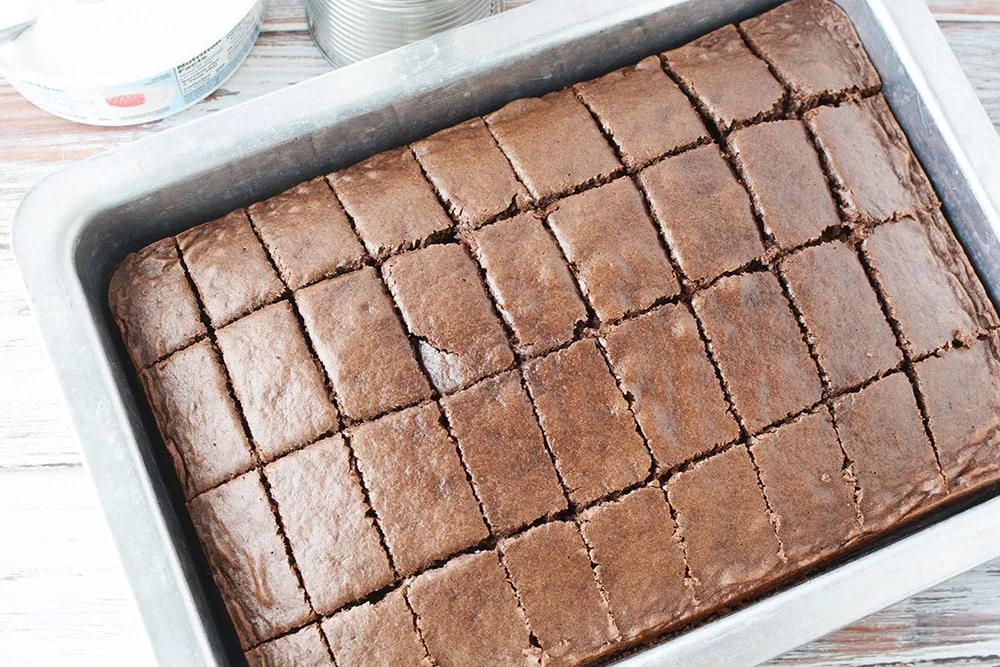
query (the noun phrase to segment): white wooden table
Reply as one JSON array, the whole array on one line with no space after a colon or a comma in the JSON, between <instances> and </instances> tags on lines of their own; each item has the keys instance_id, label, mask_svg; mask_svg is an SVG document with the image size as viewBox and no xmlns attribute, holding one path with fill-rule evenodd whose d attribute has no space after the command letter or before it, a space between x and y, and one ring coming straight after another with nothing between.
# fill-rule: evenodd
<instances>
[{"instance_id":1,"label":"white wooden table","mask_svg":"<svg viewBox=\"0 0 1000 667\"><path fill-rule=\"evenodd\" d=\"M153 659L80 455L18 278L10 253L10 223L19 200L38 179L72 162L151 133L204 116L231 105L329 71L306 31L301 0L272 0L264 30L244 67L219 91L190 110L157 124L128 129L89 128L57 119L33 108L0 79L0 666L105 665L149 666ZM779 659L778 664L871 665L1000 665L1000 561L994 561ZM929 0L947 37L996 124L1000 125L1000 0Z\"/></svg>"}]
</instances>

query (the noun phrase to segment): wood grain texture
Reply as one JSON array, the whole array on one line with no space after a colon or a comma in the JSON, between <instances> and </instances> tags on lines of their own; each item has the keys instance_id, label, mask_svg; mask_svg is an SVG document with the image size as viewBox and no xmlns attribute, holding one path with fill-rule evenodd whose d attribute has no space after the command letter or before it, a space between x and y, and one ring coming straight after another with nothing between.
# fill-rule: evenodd
<instances>
[{"instance_id":1,"label":"wood grain texture","mask_svg":"<svg viewBox=\"0 0 1000 667\"><path fill-rule=\"evenodd\" d=\"M1000 0L928 0L928 5L939 21L979 20L984 21L1000 21Z\"/></svg>"},{"instance_id":2,"label":"wood grain texture","mask_svg":"<svg viewBox=\"0 0 1000 667\"><path fill-rule=\"evenodd\" d=\"M84 470L56 383L29 311L10 253L10 222L20 197L40 178L75 161L160 130L175 126L331 70L307 35L302 0L271 0L264 30L246 63L224 87L196 107L159 123L134 128L106 129L77 125L52 117L31 106L0 79L0 665L149 665L152 659L93 491ZM997 560L780 658L774 665L1000 665L1000 564ZM948 39L994 122L1000 126L1000 0L929 0ZM508 7L524 4L523 0L508 0Z\"/></svg>"}]
</instances>

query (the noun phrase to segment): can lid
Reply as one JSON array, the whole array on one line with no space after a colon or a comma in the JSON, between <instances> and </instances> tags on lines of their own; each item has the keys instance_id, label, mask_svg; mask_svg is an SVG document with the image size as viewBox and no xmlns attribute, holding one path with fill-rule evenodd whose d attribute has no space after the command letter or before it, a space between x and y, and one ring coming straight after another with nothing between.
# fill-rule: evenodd
<instances>
[{"instance_id":1,"label":"can lid","mask_svg":"<svg viewBox=\"0 0 1000 667\"><path fill-rule=\"evenodd\" d=\"M81 0L33 0L36 23L13 42L0 46L0 69L22 78L66 88L116 85L153 76L191 59L226 35L255 5L256 0ZM12 2L10 10L0 8L0 22L9 11L24 14L24 3Z\"/></svg>"}]
</instances>

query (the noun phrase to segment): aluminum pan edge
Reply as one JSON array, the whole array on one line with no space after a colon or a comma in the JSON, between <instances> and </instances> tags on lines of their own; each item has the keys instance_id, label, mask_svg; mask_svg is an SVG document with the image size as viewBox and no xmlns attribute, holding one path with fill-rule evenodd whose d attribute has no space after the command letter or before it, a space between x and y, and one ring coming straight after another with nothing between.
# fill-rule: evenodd
<instances>
[{"instance_id":1,"label":"aluminum pan edge","mask_svg":"<svg viewBox=\"0 0 1000 667\"><path fill-rule=\"evenodd\" d=\"M616 0L547 0L318 78L151 137L71 167L44 180L29 193L16 213L13 230L14 252L124 566L159 661L165 665L225 664L223 653L207 619L161 507L159 491L142 456L128 397L122 394L122 371L108 362L108 340L80 278L80 255L88 256L102 240L113 244L114 228L99 222L107 210L147 205L153 189L169 185L175 193L149 231L150 236L170 234L184 220L199 219L273 193L301 179L351 161L366 146L341 149L337 133L324 131L340 119L364 118L380 125L369 146L397 144L499 104L514 81L524 77L541 92L554 87L553 78L530 80L534 73L518 65L534 49L565 45L570 56L574 41L609 39L600 26L629 25L638 32L663 28L663 22L643 22L672 8L674 21L684 20L688 37L716 26L736 14L749 15L776 3L772 0L747 3L725 0L713 4L712 12L684 11L701 3L678 0L652 0L622 5ZM742 664L762 661L1000 554L1000 498L976 507L628 660L626 664ZM888 31L934 113L939 114L948 143L997 230L999 139L950 51L922 47L944 42L926 9L908 0L841 0L842 4L866 5L882 19L891 18L901 29ZM631 53L614 42L613 54L583 65L567 57L556 79L576 80L644 55L645 44ZM414 97L422 91L450 95L457 101L454 117L421 124L417 107L385 103ZM481 97L462 81L490 79ZM261 188L261 170L279 174ZM499 80L489 72L506 68Z\"/></svg>"},{"instance_id":2,"label":"aluminum pan edge","mask_svg":"<svg viewBox=\"0 0 1000 667\"><path fill-rule=\"evenodd\" d=\"M994 498L807 580L694 630L619 662L620 667L650 667L661 665L727 666L762 663L1000 556L1000 498ZM987 237L982 230L963 230L959 235L985 281L996 285L1000 270L1000 257L995 253L1000 235L1000 137L925 3L908 0L836 0L853 15L865 4L886 34L950 150L993 234ZM893 112L905 123L906 117L925 112L921 106L893 106ZM867 46L865 25L856 26ZM981 248L993 251L989 256L976 256Z\"/></svg>"},{"instance_id":3,"label":"aluminum pan edge","mask_svg":"<svg viewBox=\"0 0 1000 667\"><path fill-rule=\"evenodd\" d=\"M309 176L352 161L356 153L338 151L336 134L324 137L321 129L340 118L363 117L417 91L448 90L448 83L479 77L499 66L510 68L491 96L474 100L473 107L456 105L455 117L438 120L439 127L497 106L508 89L534 73L516 68L521 58L539 48L573 44L582 38L601 39L601 25L634 23L640 31L644 19L675 6L691 36L722 23L734 13L735 1L725 0L708 16L693 10L685 0L647 0L622 7L616 0L592 0L583 6L571 0L551 0L488 19L274 93L75 164L42 180L24 197L15 214L12 233L15 259L77 434L86 465L107 518L120 559L159 664L184 666L227 664L225 652L194 583L190 561L173 540L178 531L160 507L162 493L141 453L136 415L123 391L124 373L109 363L109 339L98 327L97 307L79 279L81 255L95 254L101 240L114 243L113 228L94 231L106 211L145 200L149 192L169 185L177 192L150 236L171 234L182 220L198 219L279 191ZM417 110L390 106L389 114L375 115L381 144L398 144L438 128L417 123ZM568 57L561 78L568 82L644 55L641 46L635 51L580 65ZM264 193L254 190L253 179L263 170L281 175ZM774 0L756 0L741 6L745 15L774 4ZM537 80L538 93L552 85L550 79ZM211 187L221 185L215 174L223 173L229 188ZM304 152L299 143L305 136L313 146Z\"/></svg>"}]
</instances>

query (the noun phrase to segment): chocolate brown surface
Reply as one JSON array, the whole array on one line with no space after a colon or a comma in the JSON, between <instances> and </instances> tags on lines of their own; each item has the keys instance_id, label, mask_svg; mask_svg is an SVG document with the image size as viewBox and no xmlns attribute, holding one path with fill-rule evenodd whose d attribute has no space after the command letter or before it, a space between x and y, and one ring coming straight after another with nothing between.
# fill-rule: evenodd
<instances>
[{"instance_id":1,"label":"chocolate brown surface","mask_svg":"<svg viewBox=\"0 0 1000 667\"><path fill-rule=\"evenodd\" d=\"M430 397L430 387L418 364L406 333L396 315L393 304L375 269L365 268L359 271L311 286L297 293L296 298L306 328L318 356L331 380L339 405L345 416L354 419L364 419Z\"/></svg>"},{"instance_id":2,"label":"chocolate brown surface","mask_svg":"<svg viewBox=\"0 0 1000 667\"><path fill-rule=\"evenodd\" d=\"M837 193L850 217L862 220L881 220L918 210L936 204L937 200L925 175L882 95L858 103L850 102L837 107L820 107L807 113L805 117L830 166Z\"/></svg>"},{"instance_id":3,"label":"chocolate brown surface","mask_svg":"<svg viewBox=\"0 0 1000 667\"><path fill-rule=\"evenodd\" d=\"M540 422L572 500L577 503L586 503L641 481L648 475L652 464L629 408L596 344L588 340L575 343L568 348L527 364L524 370L529 391L537 409Z\"/></svg>"},{"instance_id":4,"label":"chocolate brown surface","mask_svg":"<svg viewBox=\"0 0 1000 667\"><path fill-rule=\"evenodd\" d=\"M647 213L640 193L630 179L622 178L606 185L563 199L549 217L549 223L568 260L575 269L581 289L602 322L614 321L629 313L647 309L657 301L678 295L680 289L667 255L661 244L654 224Z\"/></svg>"},{"instance_id":5,"label":"chocolate brown surface","mask_svg":"<svg viewBox=\"0 0 1000 667\"><path fill-rule=\"evenodd\" d=\"M643 487L613 502L596 506L583 513L581 527L583 537L592 550L598 578L607 594L611 613L622 634L630 638L643 636L655 630L662 630L676 623L694 609L693 580L686 578L684 553L663 490L658 487Z\"/></svg>"},{"instance_id":6,"label":"chocolate brown surface","mask_svg":"<svg viewBox=\"0 0 1000 667\"><path fill-rule=\"evenodd\" d=\"M389 593L382 599L374 603L365 603L341 612L323 621L322 626L339 667L427 667L431 665L416 629L415 621L401 590L396 590Z\"/></svg>"},{"instance_id":7,"label":"chocolate brown surface","mask_svg":"<svg viewBox=\"0 0 1000 667\"><path fill-rule=\"evenodd\" d=\"M310 625L294 633L280 637L246 652L248 667L285 667L290 664L299 667L334 667L320 633L319 625Z\"/></svg>"},{"instance_id":8,"label":"chocolate brown surface","mask_svg":"<svg viewBox=\"0 0 1000 667\"><path fill-rule=\"evenodd\" d=\"M615 143L626 166L636 168L670 152L708 140L708 133L700 117L688 98L664 72L659 57L650 56L631 67L620 68L598 79L577 84L575 89L588 107L593 111L604 131Z\"/></svg>"},{"instance_id":9,"label":"chocolate brown surface","mask_svg":"<svg viewBox=\"0 0 1000 667\"><path fill-rule=\"evenodd\" d=\"M250 449L237 412L230 396L224 371L216 352L208 341L200 341L144 371L140 376L165 445L170 455L185 495L189 498L249 469L252 464Z\"/></svg>"},{"instance_id":10,"label":"chocolate brown surface","mask_svg":"<svg viewBox=\"0 0 1000 667\"><path fill-rule=\"evenodd\" d=\"M792 0L770 11L742 23L741 27L766 60L773 64L781 78L791 86L799 103L809 104L824 99L835 99L847 92L868 92L878 89L881 82L846 14L830 0Z\"/></svg>"},{"instance_id":11,"label":"chocolate brown surface","mask_svg":"<svg viewBox=\"0 0 1000 667\"><path fill-rule=\"evenodd\" d=\"M748 121L775 116L781 111L785 97L783 86L773 77L766 64L754 55L746 45L735 27L726 26L664 54L670 68L691 90L719 128L725 130Z\"/></svg>"},{"instance_id":12,"label":"chocolate brown surface","mask_svg":"<svg viewBox=\"0 0 1000 667\"><path fill-rule=\"evenodd\" d=\"M360 482L352 469L343 437L336 434L269 464L264 470L295 559L314 608L320 613L329 613L346 604L392 583L394 575L365 502Z\"/></svg>"},{"instance_id":13,"label":"chocolate brown surface","mask_svg":"<svg viewBox=\"0 0 1000 667\"><path fill-rule=\"evenodd\" d=\"M730 140L766 227L780 247L789 248L797 246L817 238L827 229L841 224L837 206L831 193L818 156L802 123L796 120L778 120L738 130L731 135Z\"/></svg>"},{"instance_id":14,"label":"chocolate brown surface","mask_svg":"<svg viewBox=\"0 0 1000 667\"><path fill-rule=\"evenodd\" d=\"M740 267L763 254L764 250L752 213L750 199L716 146L705 146L662 161L639 173L640 184L648 194L652 211L683 271L693 280L711 278Z\"/></svg>"},{"instance_id":15,"label":"chocolate brown surface","mask_svg":"<svg viewBox=\"0 0 1000 667\"><path fill-rule=\"evenodd\" d=\"M404 147L378 154L342 171L330 175L329 180L356 229L369 254L379 259L396 251L421 245L428 239L449 230L453 224L438 200L431 186L424 178L419 165L408 148Z\"/></svg>"},{"instance_id":16,"label":"chocolate brown surface","mask_svg":"<svg viewBox=\"0 0 1000 667\"><path fill-rule=\"evenodd\" d=\"M363 481L369 491L373 509L378 517L396 568L402 576L411 574L437 560L453 554L488 537L488 532L453 442L440 422L440 412L435 404L426 404L386 416L353 429L349 434Z\"/></svg>"},{"instance_id":17,"label":"chocolate brown surface","mask_svg":"<svg viewBox=\"0 0 1000 667\"><path fill-rule=\"evenodd\" d=\"M513 101L484 119L521 180L534 198L539 199L566 192L595 179L605 178L621 168L613 151L587 109L570 90L563 90L537 98L526 98Z\"/></svg>"},{"instance_id":18,"label":"chocolate brown surface","mask_svg":"<svg viewBox=\"0 0 1000 667\"><path fill-rule=\"evenodd\" d=\"M959 492L974 488L981 483L996 478L1000 470L1000 363L998 357L996 333L986 339L976 341L969 347L952 350L939 357L931 357L917 364L916 371L927 408L929 421L945 477L951 489Z\"/></svg>"},{"instance_id":19,"label":"chocolate brown surface","mask_svg":"<svg viewBox=\"0 0 1000 667\"><path fill-rule=\"evenodd\" d=\"M702 320L721 370L723 378L732 394L736 410L750 430L754 431L814 404L821 399L821 386L817 371L793 314L777 279L768 271L725 278L694 298L694 306Z\"/></svg>"},{"instance_id":20,"label":"chocolate brown surface","mask_svg":"<svg viewBox=\"0 0 1000 667\"><path fill-rule=\"evenodd\" d=\"M359 266L365 252L347 217L324 178L320 177L300 184L279 195L253 205L248 210L251 220L279 271L282 279L292 290L321 279Z\"/></svg>"},{"instance_id":21,"label":"chocolate brown surface","mask_svg":"<svg viewBox=\"0 0 1000 667\"><path fill-rule=\"evenodd\" d=\"M845 544L860 531L854 497L855 490L853 472L845 466L844 457L828 411L822 407L816 412L808 414L756 439L752 446L753 455L758 466L770 506L777 518L778 534L784 547L785 556L792 561L804 564L834 552Z\"/></svg>"},{"instance_id":22,"label":"chocolate brown surface","mask_svg":"<svg viewBox=\"0 0 1000 667\"><path fill-rule=\"evenodd\" d=\"M779 556L779 546L751 460L745 447L740 445L712 457L669 479L666 486L669 501L676 509L680 535L686 546L687 560L692 575L697 582L695 594L701 608L712 608L758 587L775 574L782 562Z\"/></svg>"},{"instance_id":23,"label":"chocolate brown surface","mask_svg":"<svg viewBox=\"0 0 1000 667\"><path fill-rule=\"evenodd\" d=\"M218 331L217 338L235 392L261 457L270 460L325 433L338 428L338 414L327 393L320 369L309 351L298 323L288 303L283 301L262 309Z\"/></svg>"},{"instance_id":24,"label":"chocolate brown surface","mask_svg":"<svg viewBox=\"0 0 1000 667\"><path fill-rule=\"evenodd\" d=\"M895 366L903 359L888 323L884 318L876 295L855 252L838 240L831 243L805 249L786 258L781 264L792 295L813 338L814 346L821 365L827 374L833 390L838 391L854 386Z\"/></svg>"},{"instance_id":25,"label":"chocolate brown surface","mask_svg":"<svg viewBox=\"0 0 1000 667\"><path fill-rule=\"evenodd\" d=\"M967 337L981 326L989 326L997 321L996 313L971 278L974 274L954 239L930 215L917 218L906 218L897 223L879 227L863 245L879 284L885 292L893 316L898 322L903 336L915 354L924 354L956 338Z\"/></svg>"},{"instance_id":26,"label":"chocolate brown surface","mask_svg":"<svg viewBox=\"0 0 1000 667\"><path fill-rule=\"evenodd\" d=\"M667 469L709 451L715 446L735 440L739 435L738 424L728 411L723 392L707 355L695 321L685 305L667 305L613 327L604 339L613 369L624 391L631 395L632 408L660 468Z\"/></svg>"},{"instance_id":27,"label":"chocolate brown surface","mask_svg":"<svg viewBox=\"0 0 1000 667\"><path fill-rule=\"evenodd\" d=\"M860 504L866 531L883 530L944 492L944 484L936 463L934 451L925 433L912 388L905 374L896 373L835 402L839 431L844 449L854 464L854 470L862 493Z\"/></svg>"},{"instance_id":28,"label":"chocolate brown surface","mask_svg":"<svg viewBox=\"0 0 1000 667\"><path fill-rule=\"evenodd\" d=\"M956 240L843 15L825 0L793 0L763 18L720 29L687 45L537 99L524 99L298 187L130 254L109 280L109 312L135 365L163 440L151 437L153 461L172 459L185 503L247 657L255 663L365 665L592 664L702 622L847 558L858 544L872 542L962 495L970 503L996 491L1000 475L1000 319ZM367 145L387 148L376 131Z\"/></svg>"},{"instance_id":29,"label":"chocolate brown surface","mask_svg":"<svg viewBox=\"0 0 1000 667\"><path fill-rule=\"evenodd\" d=\"M200 319L199 307L178 257L176 242L171 237L157 242L125 258L112 276L108 291L109 307L121 332L134 363L141 370L205 334L205 328Z\"/></svg>"},{"instance_id":30,"label":"chocolate brown surface","mask_svg":"<svg viewBox=\"0 0 1000 667\"><path fill-rule=\"evenodd\" d=\"M289 562L258 471L251 471L197 497L189 503L191 518L208 560L209 565L242 645L245 649L304 624L311 612Z\"/></svg>"},{"instance_id":31,"label":"chocolate brown surface","mask_svg":"<svg viewBox=\"0 0 1000 667\"><path fill-rule=\"evenodd\" d=\"M441 402L483 506L486 518L495 532L503 534L509 533L544 516L549 516L566 509L567 503L555 470L548 453L530 401L522 386L519 374L514 371L481 382L459 393L442 398Z\"/></svg>"},{"instance_id":32,"label":"chocolate brown surface","mask_svg":"<svg viewBox=\"0 0 1000 667\"><path fill-rule=\"evenodd\" d=\"M177 242L190 275L213 326L220 327L280 297L284 290L284 286L274 271L264 250L251 227L245 211L236 210L217 220L200 225L177 235Z\"/></svg>"},{"instance_id":33,"label":"chocolate brown surface","mask_svg":"<svg viewBox=\"0 0 1000 667\"><path fill-rule=\"evenodd\" d=\"M446 667L539 665L539 650L531 645L526 620L495 550L458 557L439 569L429 571L415 578L410 587L409 599L417 616L428 652L435 664Z\"/></svg>"},{"instance_id":34,"label":"chocolate brown surface","mask_svg":"<svg viewBox=\"0 0 1000 667\"><path fill-rule=\"evenodd\" d=\"M476 255L485 272L486 282L500 312L514 333L521 351L531 355L545 352L572 339L577 328L588 320L586 309L578 294L576 285L556 242L538 219L528 213L478 230L472 236Z\"/></svg>"},{"instance_id":35,"label":"chocolate brown surface","mask_svg":"<svg viewBox=\"0 0 1000 667\"><path fill-rule=\"evenodd\" d=\"M507 158L496 143L482 119L477 118L446 129L413 144L413 151L430 181L446 203L452 216L463 224L477 227L514 206L522 206L530 199L526 189L518 180Z\"/></svg>"},{"instance_id":36,"label":"chocolate brown surface","mask_svg":"<svg viewBox=\"0 0 1000 667\"><path fill-rule=\"evenodd\" d=\"M536 527L518 537L502 542L501 550L530 626L543 651L543 665L569 664L596 653L599 649L615 640L619 634L614 625L591 566L587 550L576 524L559 521Z\"/></svg>"},{"instance_id":37,"label":"chocolate brown surface","mask_svg":"<svg viewBox=\"0 0 1000 667\"><path fill-rule=\"evenodd\" d=\"M458 243L434 246L393 257L384 264L383 271L387 285L397 304L408 330L417 340L417 348L424 367L438 391L452 392L481 378L511 367L514 359L500 320L494 312L475 263Z\"/></svg>"}]
</instances>

